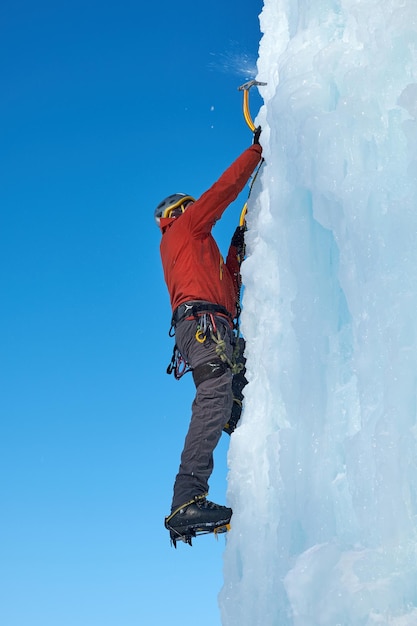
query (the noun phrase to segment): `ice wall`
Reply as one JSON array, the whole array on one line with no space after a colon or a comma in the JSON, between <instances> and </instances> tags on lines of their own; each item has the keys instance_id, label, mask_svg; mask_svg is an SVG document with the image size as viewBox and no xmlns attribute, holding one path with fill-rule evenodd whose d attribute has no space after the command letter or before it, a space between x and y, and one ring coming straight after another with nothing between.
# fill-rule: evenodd
<instances>
[{"instance_id":1,"label":"ice wall","mask_svg":"<svg viewBox=\"0 0 417 626\"><path fill-rule=\"evenodd\" d=\"M247 341L248 379L242 423L230 440L228 499L234 510L232 530L227 539L224 566L225 581L219 597L223 626L324 626L417 625L417 417L416 413L417 343L417 4L415 0L265 0L262 13L258 79L269 83L261 92L265 103L259 115L266 162L254 188L249 211L248 256L243 268L245 288L242 327Z\"/></svg>"}]
</instances>

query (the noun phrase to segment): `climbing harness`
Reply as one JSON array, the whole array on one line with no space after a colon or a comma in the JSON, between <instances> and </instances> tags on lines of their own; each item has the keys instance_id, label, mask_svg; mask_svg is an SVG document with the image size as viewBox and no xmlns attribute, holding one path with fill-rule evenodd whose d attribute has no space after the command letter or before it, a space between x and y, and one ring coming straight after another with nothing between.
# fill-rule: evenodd
<instances>
[{"instance_id":1,"label":"climbing harness","mask_svg":"<svg viewBox=\"0 0 417 626\"><path fill-rule=\"evenodd\" d=\"M167 370L167 374L173 374L177 381L185 374L192 371L196 386L205 380L221 376L229 367L233 374L239 373L244 366L236 361L239 351L238 347L239 327L237 317L233 327L233 342L234 348L232 358L228 357L225 337L221 332L216 321L216 317L223 318L231 327L231 316L223 307L207 303L186 303L178 308L174 313L169 333L170 337L175 335L175 327L178 322L184 319L197 321L197 326L194 338L201 344L208 340L214 341L216 357L192 370L180 352L176 343Z\"/></svg>"},{"instance_id":2,"label":"climbing harness","mask_svg":"<svg viewBox=\"0 0 417 626\"><path fill-rule=\"evenodd\" d=\"M176 324L183 319L188 319L197 318L197 315L201 313L214 313L219 316L226 318L231 326L233 325L233 316L224 306L204 301L198 300L196 301L188 301L178 306L173 313L171 323L170 336L174 336L175 332L173 330Z\"/></svg>"}]
</instances>

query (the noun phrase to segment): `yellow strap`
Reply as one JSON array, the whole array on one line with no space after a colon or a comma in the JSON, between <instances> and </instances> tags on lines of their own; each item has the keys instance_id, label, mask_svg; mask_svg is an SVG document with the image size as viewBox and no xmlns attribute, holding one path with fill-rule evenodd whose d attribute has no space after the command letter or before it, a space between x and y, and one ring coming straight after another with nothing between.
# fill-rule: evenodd
<instances>
[{"instance_id":1,"label":"yellow strap","mask_svg":"<svg viewBox=\"0 0 417 626\"><path fill-rule=\"evenodd\" d=\"M224 525L223 525L216 528L213 531L215 537L218 541L218 536L219 534L223 534L225 532L229 532L231 529L231 524L229 523Z\"/></svg>"},{"instance_id":2,"label":"yellow strap","mask_svg":"<svg viewBox=\"0 0 417 626\"><path fill-rule=\"evenodd\" d=\"M194 497L193 499L183 504L173 511L170 515L166 517L165 522L168 523L181 509L186 507L194 503L199 500L205 499L208 494L209 493L205 493Z\"/></svg>"}]
</instances>

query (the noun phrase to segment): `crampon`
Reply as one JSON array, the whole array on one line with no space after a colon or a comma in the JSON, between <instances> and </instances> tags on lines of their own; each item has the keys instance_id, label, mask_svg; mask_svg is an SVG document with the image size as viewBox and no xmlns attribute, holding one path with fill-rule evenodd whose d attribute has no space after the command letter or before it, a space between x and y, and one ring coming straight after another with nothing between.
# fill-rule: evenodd
<instances>
[{"instance_id":1,"label":"crampon","mask_svg":"<svg viewBox=\"0 0 417 626\"><path fill-rule=\"evenodd\" d=\"M190 526L185 528L178 529L170 527L167 523L166 527L170 532L171 545L175 548L177 547L177 543L181 541L191 546L192 546L192 540L198 536L208 534L213 534L217 538L218 535L230 531L231 526L229 522L215 527Z\"/></svg>"}]
</instances>

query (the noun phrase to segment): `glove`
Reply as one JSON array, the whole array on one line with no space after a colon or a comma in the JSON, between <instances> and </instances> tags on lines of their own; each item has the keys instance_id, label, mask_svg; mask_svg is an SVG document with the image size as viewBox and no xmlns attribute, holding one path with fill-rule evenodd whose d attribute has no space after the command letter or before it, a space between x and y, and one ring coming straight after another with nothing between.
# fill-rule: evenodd
<instances>
[{"instance_id":1,"label":"glove","mask_svg":"<svg viewBox=\"0 0 417 626\"><path fill-rule=\"evenodd\" d=\"M253 144L259 144L259 139L262 131L261 126L259 126L254 130Z\"/></svg>"},{"instance_id":2,"label":"glove","mask_svg":"<svg viewBox=\"0 0 417 626\"><path fill-rule=\"evenodd\" d=\"M238 226L235 231L232 237L231 244L232 246L236 247L238 251L243 248L244 244L244 236L245 228L242 226Z\"/></svg>"},{"instance_id":3,"label":"glove","mask_svg":"<svg viewBox=\"0 0 417 626\"><path fill-rule=\"evenodd\" d=\"M231 242L231 246L235 247L237 251L237 257L239 264L242 262L245 256L245 247L244 234L246 230L246 226L238 226L235 231L232 238Z\"/></svg>"}]
</instances>

